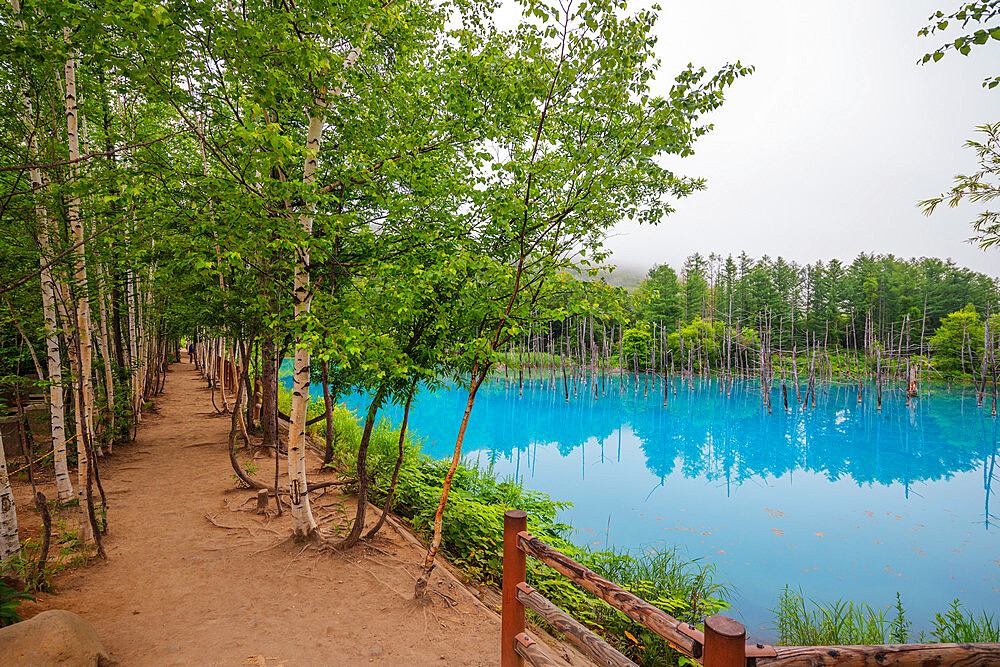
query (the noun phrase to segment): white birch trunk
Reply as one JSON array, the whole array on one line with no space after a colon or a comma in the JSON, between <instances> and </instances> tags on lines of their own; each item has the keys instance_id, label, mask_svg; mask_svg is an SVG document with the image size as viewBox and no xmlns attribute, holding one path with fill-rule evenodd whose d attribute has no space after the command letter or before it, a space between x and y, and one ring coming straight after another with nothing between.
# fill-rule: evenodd
<instances>
[{"instance_id":1,"label":"white birch trunk","mask_svg":"<svg viewBox=\"0 0 1000 667\"><path fill-rule=\"evenodd\" d=\"M78 462L77 479L77 495L80 512L79 537L84 542L93 539L92 525L89 520L87 498L87 482L89 460L83 436L84 423L83 418L83 409L81 403L81 395L78 382L73 384L72 391L76 432L74 437L76 444ZM68 348L70 359L71 368L75 376L79 378L80 370L79 356L74 345L70 344Z\"/></svg>"},{"instance_id":2,"label":"white birch trunk","mask_svg":"<svg viewBox=\"0 0 1000 667\"><path fill-rule=\"evenodd\" d=\"M316 524L312 514L307 491L305 448L305 432L309 391L311 358L309 348L301 344L296 350L294 361L292 397L289 432L288 459L288 471L291 499L290 510L292 515L295 535L308 538L315 533ZM310 282L308 270L309 261L308 240L312 233L315 204L310 204L307 212L300 216L301 230L306 241L297 249L295 267L293 302L294 306L294 319L299 323L310 315L311 307ZM309 118L303 181L308 186L314 182L317 162L325 116L323 103L319 103Z\"/></svg>"},{"instance_id":3,"label":"white birch trunk","mask_svg":"<svg viewBox=\"0 0 1000 667\"><path fill-rule=\"evenodd\" d=\"M73 498L73 490L68 468L66 449L65 413L61 352L59 343L56 307L56 286L50 269L44 269L41 276L43 305L43 314L45 325L49 390L49 400L54 467L59 502L67 502ZM50 255L48 237L48 228L41 231L42 244L41 263L46 264Z\"/></svg>"},{"instance_id":4,"label":"white birch trunk","mask_svg":"<svg viewBox=\"0 0 1000 667\"><path fill-rule=\"evenodd\" d=\"M289 432L288 461L288 472L291 496L290 510L293 518L293 529L297 536L307 537L315 534L316 524L311 511L307 490L305 455L305 432L309 391L311 358L309 349L301 345L296 351L293 369L293 385ZM298 322L308 317L311 310L308 239L312 233L315 204L310 204L306 212L300 216L301 230L308 241L296 253L293 300L294 319ZM321 91L315 107L310 111L303 176L303 183L308 186L314 182L324 123L326 106L325 91ZM344 70L351 68L360 56L361 47L353 47L345 60ZM342 92L343 78L332 94L338 97Z\"/></svg>"},{"instance_id":5,"label":"white birch trunk","mask_svg":"<svg viewBox=\"0 0 1000 667\"><path fill-rule=\"evenodd\" d=\"M80 530L81 539L88 540L93 538L87 510L86 472L88 463L83 433L92 426L93 389L91 380L92 348L90 329L90 310L87 295L87 276L85 258L85 238L80 213L80 198L74 194L70 199L67 206L68 219L73 241L78 246L72 255L74 259L74 279L76 291L76 327L79 345L78 365L76 371L83 390L73 392L76 399L77 444L79 459L78 495L80 499L81 525ZM75 55L75 50L71 50L65 65L65 98L69 160L77 160L80 156L79 145ZM64 41L70 45L70 30L67 26L64 30ZM74 164L71 168L72 177L75 181L77 170Z\"/></svg>"},{"instance_id":6,"label":"white birch trunk","mask_svg":"<svg viewBox=\"0 0 1000 667\"><path fill-rule=\"evenodd\" d=\"M19 534L18 529L15 500L10 483L3 444L2 435L0 435L0 564L18 555L20 551Z\"/></svg>"},{"instance_id":7,"label":"white birch trunk","mask_svg":"<svg viewBox=\"0 0 1000 667\"><path fill-rule=\"evenodd\" d=\"M92 363L91 319L89 301L87 297L88 286L85 256L85 236L80 211L81 202L78 196L74 195L69 200L67 210L73 242L78 246L74 253L74 280L76 292L76 324L80 345L80 371L83 383L83 415L88 428L92 427L93 388L91 379ZM75 65L75 49L66 60L65 71L67 136L70 160L77 160L80 156ZM66 43L70 43L68 27L63 30ZM75 180L77 168L72 164L71 171Z\"/></svg>"},{"instance_id":8,"label":"white birch trunk","mask_svg":"<svg viewBox=\"0 0 1000 667\"><path fill-rule=\"evenodd\" d=\"M75 434L72 438L75 442L77 454L77 490L76 495L80 512L79 536L82 541L90 541L93 537L91 524L87 515L87 468L89 461L82 433L83 429L82 412L79 387L77 382L71 382L71 387L74 409L74 416ZM69 311L70 295L69 286L65 283L60 282L57 287L61 296L57 303L58 313L63 322L67 323L71 322L73 317ZM78 377L80 372L79 356L75 344L70 340L67 349L72 377Z\"/></svg>"},{"instance_id":9,"label":"white birch trunk","mask_svg":"<svg viewBox=\"0 0 1000 667\"><path fill-rule=\"evenodd\" d=\"M68 470L65 442L65 413L62 386L62 373L55 300L55 286L51 271L47 266L51 258L50 223L47 208L41 198L44 187L42 172L38 169L30 169L30 179L35 198L34 202L38 227L41 274L41 291L47 355L46 364L47 374L46 378L49 382L49 406L54 467L59 502L67 502L74 496ZM38 153L37 135L33 126L33 106L26 92L24 102L30 134L29 145L29 160L33 163L37 161ZM11 0L13 14L20 15L19 0ZM19 26L23 32L26 26L18 19Z\"/></svg>"}]
</instances>

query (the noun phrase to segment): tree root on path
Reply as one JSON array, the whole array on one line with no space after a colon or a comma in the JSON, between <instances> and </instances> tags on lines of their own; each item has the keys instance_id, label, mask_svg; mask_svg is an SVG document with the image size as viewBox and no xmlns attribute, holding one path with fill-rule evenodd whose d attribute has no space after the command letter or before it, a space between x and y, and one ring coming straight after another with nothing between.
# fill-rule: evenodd
<instances>
[{"instance_id":1,"label":"tree root on path","mask_svg":"<svg viewBox=\"0 0 1000 667\"><path fill-rule=\"evenodd\" d=\"M289 559L282 571L280 575L284 575L288 568L312 545L306 544L295 556Z\"/></svg>"},{"instance_id":2,"label":"tree root on path","mask_svg":"<svg viewBox=\"0 0 1000 667\"><path fill-rule=\"evenodd\" d=\"M270 495L277 497L276 491L274 486L263 483L249 476L240 465L236 457L235 448L235 440L237 433L235 427L235 423L231 429L228 440L228 449L231 465L237 477L247 488L255 490L267 490ZM306 493L326 488L336 486L348 485L354 482L354 480L346 479L344 480L333 480L316 483L308 483L306 489ZM282 491L281 494L288 495L288 492Z\"/></svg>"},{"instance_id":3,"label":"tree root on path","mask_svg":"<svg viewBox=\"0 0 1000 667\"><path fill-rule=\"evenodd\" d=\"M243 525L233 526L220 523L215 519L215 517L206 513L204 516L208 521L217 527L230 530L250 530L247 526Z\"/></svg>"},{"instance_id":4,"label":"tree root on path","mask_svg":"<svg viewBox=\"0 0 1000 667\"><path fill-rule=\"evenodd\" d=\"M278 540L268 546L255 551L250 555L256 555L273 549L286 543L295 541L293 536L289 536Z\"/></svg>"},{"instance_id":5,"label":"tree root on path","mask_svg":"<svg viewBox=\"0 0 1000 667\"><path fill-rule=\"evenodd\" d=\"M456 600L445 594L439 591L435 590L432 591L443 598L450 609L457 610L457 606L458 604ZM461 614L462 613L466 613L459 610Z\"/></svg>"},{"instance_id":6,"label":"tree root on path","mask_svg":"<svg viewBox=\"0 0 1000 667\"><path fill-rule=\"evenodd\" d=\"M204 516L210 523L220 528L230 530L244 530L254 537L260 537L254 532L254 528L245 524L235 525L228 525L221 523L215 519L215 517L206 513ZM273 529L266 527L266 525L257 523L257 528L268 532L278 536L282 536L282 533Z\"/></svg>"},{"instance_id":7,"label":"tree root on path","mask_svg":"<svg viewBox=\"0 0 1000 667\"><path fill-rule=\"evenodd\" d=\"M385 582L374 572L362 566L358 563L352 563L356 568L368 574L378 583L398 596L403 600L407 600L407 596L405 594L401 593Z\"/></svg>"}]
</instances>

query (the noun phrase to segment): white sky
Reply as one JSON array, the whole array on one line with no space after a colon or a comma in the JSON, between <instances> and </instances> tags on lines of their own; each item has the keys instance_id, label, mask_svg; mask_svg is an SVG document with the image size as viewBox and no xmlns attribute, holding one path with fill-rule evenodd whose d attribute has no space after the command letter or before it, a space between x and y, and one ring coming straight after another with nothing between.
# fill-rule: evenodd
<instances>
[{"instance_id":1,"label":"white sky","mask_svg":"<svg viewBox=\"0 0 1000 667\"><path fill-rule=\"evenodd\" d=\"M668 263L678 269L690 252L781 256L801 263L838 258L850 260L861 251L947 258L993 276L1000 276L1000 248L985 252L967 242L976 208L965 205L924 216L915 203L950 188L954 174L972 172L977 165L972 151L962 147L978 125L999 120L1000 88L988 91L980 86L986 76L1000 74L1000 42L975 48L967 58L951 52L939 62L919 67L917 60L945 39L915 35L933 11L954 12L960 0L810 0L715 0L711 2L661 0L658 50L663 61L657 83L666 91L675 74L689 61L713 70L728 61L754 65L757 72L728 89L726 105L710 118L716 129L696 144L696 156L675 162L679 174L706 177L707 189L677 203L677 212L655 228L622 222L608 243L619 266L644 269L655 263Z\"/></svg>"}]
</instances>

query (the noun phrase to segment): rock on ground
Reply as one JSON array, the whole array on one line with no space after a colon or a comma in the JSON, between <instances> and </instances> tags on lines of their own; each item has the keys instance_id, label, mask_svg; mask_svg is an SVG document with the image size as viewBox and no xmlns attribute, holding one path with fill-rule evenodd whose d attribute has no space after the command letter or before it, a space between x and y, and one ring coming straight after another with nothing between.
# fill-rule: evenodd
<instances>
[{"instance_id":1,"label":"rock on ground","mask_svg":"<svg viewBox=\"0 0 1000 667\"><path fill-rule=\"evenodd\" d=\"M4 665L64 665L70 667L103 667L114 664L93 628L86 620L74 613L63 610L49 610L41 613L30 619L0 629L0 654Z\"/></svg>"}]
</instances>

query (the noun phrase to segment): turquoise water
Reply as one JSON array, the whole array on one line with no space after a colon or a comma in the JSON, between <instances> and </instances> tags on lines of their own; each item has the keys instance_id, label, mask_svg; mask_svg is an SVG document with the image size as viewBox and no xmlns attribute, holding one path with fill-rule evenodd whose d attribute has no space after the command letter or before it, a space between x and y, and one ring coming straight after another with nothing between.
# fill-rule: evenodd
<instances>
[{"instance_id":1,"label":"turquoise water","mask_svg":"<svg viewBox=\"0 0 1000 667\"><path fill-rule=\"evenodd\" d=\"M561 377L554 388L546 380L525 381L523 389L501 378L481 388L464 441L465 458L522 481L525 486L574 503L560 518L575 527L577 542L633 548L681 545L690 555L716 564L719 578L736 586L734 613L758 639L772 639L770 610L783 586L801 587L806 596L825 601L848 598L879 605L893 604L898 590L917 631L928 629L932 615L958 596L968 608L1000 613L1000 511L991 506L993 482L1000 488L997 419L976 405L972 391L938 389L907 408L899 392L885 392L881 414L875 410L873 391L858 405L855 387L835 385L817 393L816 409L795 407L784 412L779 384L772 395L773 414L766 414L757 382L737 381L728 396L716 380L695 381L693 387L672 379L665 406L661 380L650 377L648 395L642 376L622 392L616 382L595 397L593 384L581 384L566 402ZM446 390L419 395L410 414L410 433L426 439L425 453L450 458L466 398L465 391ZM393 405L384 413L398 423L402 410ZM346 401L351 408L362 408L363 398L357 395Z\"/></svg>"}]
</instances>

